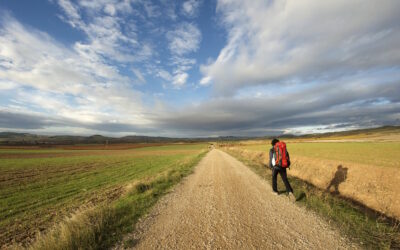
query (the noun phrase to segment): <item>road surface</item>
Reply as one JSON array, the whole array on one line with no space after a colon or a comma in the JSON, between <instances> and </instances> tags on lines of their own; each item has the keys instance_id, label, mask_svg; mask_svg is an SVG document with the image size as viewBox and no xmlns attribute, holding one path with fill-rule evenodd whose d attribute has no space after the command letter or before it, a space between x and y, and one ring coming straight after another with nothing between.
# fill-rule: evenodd
<instances>
[{"instance_id":1,"label":"road surface","mask_svg":"<svg viewBox=\"0 0 400 250\"><path fill-rule=\"evenodd\" d=\"M273 194L269 183L262 179L239 161L222 151L213 149L206 155L195 169L194 174L190 175L171 192L161 199L147 216L138 223L136 232L128 236L136 249L347 249L356 247L315 214L291 202L285 194L277 196Z\"/></svg>"}]
</instances>

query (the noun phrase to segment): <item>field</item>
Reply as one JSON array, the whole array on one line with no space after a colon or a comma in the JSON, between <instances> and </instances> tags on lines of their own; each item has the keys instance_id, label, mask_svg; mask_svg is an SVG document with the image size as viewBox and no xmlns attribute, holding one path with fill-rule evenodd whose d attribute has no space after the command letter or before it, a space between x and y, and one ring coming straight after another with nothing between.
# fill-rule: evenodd
<instances>
[{"instance_id":1,"label":"field","mask_svg":"<svg viewBox=\"0 0 400 250\"><path fill-rule=\"evenodd\" d=\"M360 137L357 137L357 141L341 140L336 139L330 142L324 139L310 139L306 142L296 139L285 139L292 163L291 168L288 172L298 200L302 203L326 217L330 221L336 221L337 225L349 235L351 235L368 248L388 248L394 245L398 247L400 242L397 223L400 219L400 197L398 186L400 179L400 141L360 141ZM256 172L267 179L271 178L270 172L264 167L268 162L268 152L271 146L269 141L246 141L241 143L221 144L223 149L253 167ZM390 222L383 217L391 217ZM278 185L281 180L278 176ZM280 190L285 188L281 185Z\"/></svg>"},{"instance_id":2,"label":"field","mask_svg":"<svg viewBox=\"0 0 400 250\"><path fill-rule=\"evenodd\" d=\"M301 156L329 160L333 160L371 165L378 167L400 167L400 142L323 142L312 142L307 143L301 142L293 142L289 140L287 144L288 149L293 156ZM239 147L245 149L252 150L252 151L267 152L271 147L268 141L262 144L251 144Z\"/></svg>"},{"instance_id":3,"label":"field","mask_svg":"<svg viewBox=\"0 0 400 250\"><path fill-rule=\"evenodd\" d=\"M352 199L386 215L392 217L400 218L400 196L397 185L400 180L400 142L300 142L293 140L287 140L287 148L291 155L292 165L289 175L295 176L312 184L324 190L330 191L345 197ZM267 151L270 149L269 142L265 141L264 143L242 143L232 148L243 152L241 153L260 162L267 163ZM343 174L342 178L338 177Z\"/></svg>"},{"instance_id":4,"label":"field","mask_svg":"<svg viewBox=\"0 0 400 250\"><path fill-rule=\"evenodd\" d=\"M207 144L181 143L139 143L125 144L99 144L0 146L0 248L28 247L32 249L108 249L116 245L128 247L135 246L136 241L125 237L135 230L137 221L166 193L185 176L191 173L193 168L210 148ZM400 144L398 128L368 132L324 136L309 136L285 139L292 161L289 177L294 188L297 204L304 205L334 223L342 231L367 248L400 248L400 195L397 184L400 180ZM214 145L239 159L265 179L271 180L271 172L265 168L270 140L250 140L246 141L222 142ZM206 163L205 168L220 170L225 163L221 153L220 166ZM208 170L204 173L204 178L212 178L213 173ZM207 209L209 204L205 201L196 207ZM278 190L283 191L282 184L278 178ZM225 199L236 197L236 190ZM216 191L208 185L198 187ZM199 195L204 195L204 190L200 188ZM247 190L248 184L240 189ZM239 178L235 183L245 181ZM227 176L225 171L221 178Z\"/></svg>"},{"instance_id":5,"label":"field","mask_svg":"<svg viewBox=\"0 0 400 250\"><path fill-rule=\"evenodd\" d=\"M113 209L123 205L117 203L127 197L131 200L145 191L163 183L168 183L168 185L159 189L160 192L167 188L188 172L208 147L204 144L177 144L175 145L157 146L128 149L130 147L111 147L107 150L92 149L84 146L82 150L57 148L53 149L0 149L0 245L5 246L14 243L31 243L42 231L42 236L57 227L59 223L67 220L71 215L95 208L108 206L113 203L117 204Z\"/></svg>"}]
</instances>

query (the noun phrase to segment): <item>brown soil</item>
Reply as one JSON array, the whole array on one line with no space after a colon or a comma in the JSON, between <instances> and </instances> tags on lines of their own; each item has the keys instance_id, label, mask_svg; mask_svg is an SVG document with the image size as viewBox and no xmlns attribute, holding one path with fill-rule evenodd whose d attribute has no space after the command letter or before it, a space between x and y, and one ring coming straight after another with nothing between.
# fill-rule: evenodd
<instances>
[{"instance_id":1,"label":"brown soil","mask_svg":"<svg viewBox=\"0 0 400 250\"><path fill-rule=\"evenodd\" d=\"M128 236L125 240L135 244L134 248L141 249L275 249L340 249L357 248L319 217L304 208L296 206L284 193L276 197L272 192L270 185L241 163L229 155L219 150L214 149L204 158L197 167L194 174L188 177L169 194L161 199L147 217L140 221L135 232Z\"/></svg>"},{"instance_id":2,"label":"brown soil","mask_svg":"<svg viewBox=\"0 0 400 250\"><path fill-rule=\"evenodd\" d=\"M130 149L148 147L162 146L171 145L176 145L172 143L135 143L137 144L132 143L128 143L126 144L111 144L107 145L103 144L97 144L75 145L46 145L36 146L38 145L29 146L23 145L25 146L16 146L0 145L0 149L26 149L30 150L37 149L56 149L79 150L115 150Z\"/></svg>"},{"instance_id":3,"label":"brown soil","mask_svg":"<svg viewBox=\"0 0 400 250\"><path fill-rule=\"evenodd\" d=\"M140 155L140 156L147 155L163 154L162 155L181 153L179 152L185 153L190 151L186 150L165 150L159 149L161 150L141 151L133 151L129 149L118 150L112 149L114 150L97 150L79 151L57 152L35 153L28 153L30 152L25 153L21 152L15 153L0 153L0 159L18 159L41 158L48 158L63 157L86 156L93 156L98 155L105 156L110 155L114 156L117 155L133 155L131 156Z\"/></svg>"}]
</instances>

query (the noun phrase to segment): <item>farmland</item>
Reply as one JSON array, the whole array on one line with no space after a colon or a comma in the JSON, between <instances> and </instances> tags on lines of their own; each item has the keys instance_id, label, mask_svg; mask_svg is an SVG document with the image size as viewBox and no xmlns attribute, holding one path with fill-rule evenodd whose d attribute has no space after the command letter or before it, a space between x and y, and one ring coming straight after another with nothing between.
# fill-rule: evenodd
<instances>
[{"instance_id":1,"label":"farmland","mask_svg":"<svg viewBox=\"0 0 400 250\"><path fill-rule=\"evenodd\" d=\"M357 163L373 165L377 167L400 167L399 163L400 161L400 142L320 142L316 142L310 143L291 141L287 141L291 155L296 156L300 156L330 160L334 160ZM254 151L265 152L269 150L270 146L269 141L262 144L251 144L240 147L242 148Z\"/></svg>"},{"instance_id":2,"label":"farmland","mask_svg":"<svg viewBox=\"0 0 400 250\"><path fill-rule=\"evenodd\" d=\"M193 168L211 147L203 143L168 143L102 144L40 145L13 145L0 147L0 247L29 247L33 249L107 249L117 246L122 248L136 246L139 242L132 232L136 232L139 218L146 218L145 214L152 213L149 209L181 179L191 173ZM288 172L299 206L305 205L324 217L356 242L369 248L387 248L400 246L399 230L390 220L400 218L400 196L397 185L400 180L399 159L400 143L393 134L377 137L373 134L367 139L352 133L351 138L344 136L289 138L285 139L293 164ZM250 174L244 165L240 165L224 153L218 151L222 149L243 162L264 179L270 180L272 174L262 165L267 163L267 152L270 147L270 141L266 139L213 143L218 149L213 150L203 160L200 169L178 188L190 198L184 198L176 194L170 196L170 210L166 210L164 219L157 221L160 227L150 239L164 241L157 236L164 232L165 223L178 206L186 212L175 214L176 230L175 240L183 240L187 230L180 226L184 214L188 225L201 225L192 214L199 211L199 219L207 229L216 221L220 221L222 229L231 216L224 219L218 218L214 205L224 205L220 201L221 197L232 202L230 206L218 208L222 215L233 213L232 207L242 204L243 198L238 197L237 185L242 184L241 190L245 196L276 206L280 201L287 206L286 214L296 207L285 203L284 195L272 197L264 192L270 187ZM250 237L256 242L263 237L243 232L242 237ZM256 181L263 197L252 194ZM253 218L258 227L270 223L257 224L262 215ZM250 209L237 208L238 211L254 211L254 207ZM283 186L279 179L278 189L282 192ZM220 194L214 194L216 190L226 190ZM205 215L210 216L208 221L202 221ZM240 225L244 222L240 219L235 222ZM227 178L228 171L232 171L232 176ZM188 233L187 241L194 237ZM310 224L316 219L307 218ZM309 236L310 242L317 239ZM164 207L164 201L157 205ZM220 183L209 181L218 179ZM236 218L246 218L245 214ZM305 233L304 229L295 229ZM338 179L338 174L345 177ZM205 195L206 189L211 194ZM388 131L397 135L396 131ZM204 183L198 185L201 179ZM192 193L197 190L197 196Z\"/></svg>"},{"instance_id":3,"label":"farmland","mask_svg":"<svg viewBox=\"0 0 400 250\"><path fill-rule=\"evenodd\" d=\"M125 149L111 148L110 150L70 149L0 149L0 242L2 246L17 242L28 243L34 240L39 232L46 232L58 223L75 212L85 210L85 208L99 207L117 201L133 190L139 185L149 188L144 183L150 183L163 177L173 175L182 176L187 173L207 148L205 144L177 144L175 145L159 146Z\"/></svg>"},{"instance_id":4,"label":"farmland","mask_svg":"<svg viewBox=\"0 0 400 250\"><path fill-rule=\"evenodd\" d=\"M400 156L400 142L320 142L316 141L310 142L301 142L294 140L287 140L287 148L291 155L292 165L289 175L295 176L312 184L324 190L328 188L338 170L340 165L346 172L346 178L336 185L336 192L338 192L343 196L357 201L384 214L395 217L400 218L400 206L396 183L400 182L400 172L399 168ZM265 164L267 163L267 151L270 149L269 142L266 141L260 144L260 142L255 143L249 142L238 145L231 148L233 150L239 151L243 156Z\"/></svg>"},{"instance_id":5,"label":"farmland","mask_svg":"<svg viewBox=\"0 0 400 250\"><path fill-rule=\"evenodd\" d=\"M325 138L319 139L294 139L282 139L287 142L287 147L290 154L292 164L288 174L294 188L297 199L306 206L326 217L330 221L337 221L337 226L360 242L371 248L386 248L399 245L398 226L390 226L386 227L385 221L382 225L382 215L392 217L393 225L397 225L400 217L400 196L397 185L400 181L400 142L392 140L388 141L363 141L362 136L357 136L357 141L333 139L330 143ZM270 141L249 141L220 145L222 149L243 161L263 177L269 180L271 175L264 166L268 161L268 153L270 146ZM277 184L281 184L280 177Z\"/></svg>"}]
</instances>

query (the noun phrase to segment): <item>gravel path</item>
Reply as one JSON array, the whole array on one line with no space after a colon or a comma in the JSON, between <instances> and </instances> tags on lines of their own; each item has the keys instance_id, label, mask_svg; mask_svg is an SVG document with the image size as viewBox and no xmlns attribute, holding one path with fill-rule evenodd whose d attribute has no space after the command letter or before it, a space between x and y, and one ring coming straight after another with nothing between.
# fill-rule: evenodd
<instances>
[{"instance_id":1,"label":"gravel path","mask_svg":"<svg viewBox=\"0 0 400 250\"><path fill-rule=\"evenodd\" d=\"M229 155L217 149L213 149L206 155L195 169L195 173L189 176L170 193L161 199L148 215L139 222L136 230L129 238L136 243L135 248L140 249L276 249L341 249L356 248L352 244L316 215L294 204L284 194L279 196L272 194L270 184L263 180L240 162Z\"/></svg>"}]
</instances>

